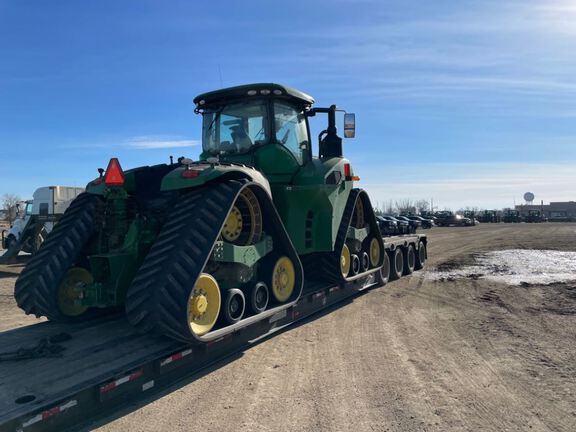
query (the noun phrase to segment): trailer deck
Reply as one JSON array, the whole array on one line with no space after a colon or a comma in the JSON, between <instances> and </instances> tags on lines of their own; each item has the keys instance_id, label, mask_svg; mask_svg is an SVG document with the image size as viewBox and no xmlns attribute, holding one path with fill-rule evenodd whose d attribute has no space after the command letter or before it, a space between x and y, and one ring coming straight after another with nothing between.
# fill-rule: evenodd
<instances>
[{"instance_id":1,"label":"trailer deck","mask_svg":"<svg viewBox=\"0 0 576 432\"><path fill-rule=\"evenodd\" d=\"M190 346L162 337L137 334L122 314L74 325L45 322L0 333L0 352L22 352L22 348L31 348L52 337L63 339L50 347L63 350L60 357L44 357L6 361L0 361L0 431L35 431L60 430L84 424L88 421L116 411L128 402L132 403L194 374L236 352L241 351L283 329L330 306L352 299L358 292L377 286L377 278L373 274L344 285L336 285L307 282L300 300L292 307L222 338L201 346ZM392 250L399 246L426 240L425 235L408 235L384 238L386 249Z\"/></svg>"}]
</instances>

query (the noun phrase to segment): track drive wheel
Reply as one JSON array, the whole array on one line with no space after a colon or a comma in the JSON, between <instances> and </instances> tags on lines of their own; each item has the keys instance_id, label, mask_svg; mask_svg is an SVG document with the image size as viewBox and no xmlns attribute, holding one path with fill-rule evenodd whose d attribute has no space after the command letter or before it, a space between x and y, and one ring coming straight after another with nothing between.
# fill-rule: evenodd
<instances>
[{"instance_id":1,"label":"track drive wheel","mask_svg":"<svg viewBox=\"0 0 576 432\"><path fill-rule=\"evenodd\" d=\"M220 289L218 283L214 277L206 273L202 273L198 278L193 289L190 294L188 302L188 319L191 332L200 337L210 331L216 322L220 311L221 303L221 298Z\"/></svg>"},{"instance_id":2,"label":"track drive wheel","mask_svg":"<svg viewBox=\"0 0 576 432\"><path fill-rule=\"evenodd\" d=\"M401 247L397 247L394 251L389 252L390 264L390 280L396 280L402 277L404 266L404 257L403 252Z\"/></svg>"},{"instance_id":3,"label":"track drive wheel","mask_svg":"<svg viewBox=\"0 0 576 432\"><path fill-rule=\"evenodd\" d=\"M284 303L290 298L294 290L296 280L294 264L290 258L286 256L282 256L276 260L276 261L269 276L269 282L273 296L278 303Z\"/></svg>"},{"instance_id":4,"label":"track drive wheel","mask_svg":"<svg viewBox=\"0 0 576 432\"><path fill-rule=\"evenodd\" d=\"M416 254L416 260L415 269L418 270L422 269L424 266L427 258L426 247L425 243L422 241L419 242L418 250Z\"/></svg>"},{"instance_id":5,"label":"track drive wheel","mask_svg":"<svg viewBox=\"0 0 576 432\"><path fill-rule=\"evenodd\" d=\"M263 225L262 210L257 198L253 191L249 188L245 188L240 194L229 213L222 229L222 237L225 241L241 246L251 245L261 240Z\"/></svg>"},{"instance_id":6,"label":"track drive wheel","mask_svg":"<svg viewBox=\"0 0 576 432\"><path fill-rule=\"evenodd\" d=\"M409 244L405 251L404 262L404 267L403 274L405 275L409 275L413 273L415 268L416 262L416 256L414 246L415 245Z\"/></svg>"}]
</instances>

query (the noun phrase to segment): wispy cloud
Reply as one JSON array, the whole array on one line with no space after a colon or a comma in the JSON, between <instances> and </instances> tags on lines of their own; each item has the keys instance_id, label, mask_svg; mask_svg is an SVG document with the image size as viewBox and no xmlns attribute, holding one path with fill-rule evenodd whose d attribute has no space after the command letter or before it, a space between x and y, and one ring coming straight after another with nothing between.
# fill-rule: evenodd
<instances>
[{"instance_id":1,"label":"wispy cloud","mask_svg":"<svg viewBox=\"0 0 576 432\"><path fill-rule=\"evenodd\" d=\"M159 149L182 148L198 146L201 141L180 136L166 135L154 135L152 136L138 136L127 138L114 138L108 137L88 142L72 140L66 143L61 143L57 145L61 148L89 150L90 149L113 149L123 148L135 150L148 150Z\"/></svg>"},{"instance_id":2,"label":"wispy cloud","mask_svg":"<svg viewBox=\"0 0 576 432\"><path fill-rule=\"evenodd\" d=\"M141 149L145 150L152 149L160 149L179 148L196 146L200 144L199 140L185 139L179 137L157 136L140 136L131 138L125 141L124 145L133 149Z\"/></svg>"}]
</instances>

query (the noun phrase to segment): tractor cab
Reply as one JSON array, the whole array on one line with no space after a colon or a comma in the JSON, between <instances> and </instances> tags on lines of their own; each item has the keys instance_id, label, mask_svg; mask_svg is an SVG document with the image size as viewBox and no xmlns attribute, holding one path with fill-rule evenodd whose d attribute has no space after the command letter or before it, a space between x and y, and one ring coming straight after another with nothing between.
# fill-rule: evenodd
<instances>
[{"instance_id":1,"label":"tractor cab","mask_svg":"<svg viewBox=\"0 0 576 432\"><path fill-rule=\"evenodd\" d=\"M311 159L310 136L306 114L314 101L311 97L297 90L275 84L255 84L229 88L202 94L195 98L196 112L203 114L202 141L203 151L200 158L204 160L215 157L224 162L242 163L253 166L268 176L291 177ZM277 181L286 181L283 177Z\"/></svg>"},{"instance_id":2,"label":"tractor cab","mask_svg":"<svg viewBox=\"0 0 576 432\"><path fill-rule=\"evenodd\" d=\"M294 233L292 240L298 253L332 250L345 205L352 188L352 182L358 179L352 171L349 161L343 157L342 138L337 135L335 104L327 108L311 107L315 100L310 96L295 89L277 84L261 83L223 89L199 95L194 100L196 113L201 113L203 118L202 146L201 161L217 161L221 164L238 163L251 166L263 174L270 186L275 205L288 231ZM318 136L318 155L313 157L309 118L319 114L327 114L329 125ZM344 136L350 138L354 136L354 114L344 114Z\"/></svg>"},{"instance_id":3,"label":"tractor cab","mask_svg":"<svg viewBox=\"0 0 576 432\"><path fill-rule=\"evenodd\" d=\"M271 183L289 183L299 171L313 159L308 117L320 112L329 114L329 127L320 137L320 158L342 157L341 139L336 134L334 123L336 107L324 108L310 108L315 101L312 97L295 89L277 84L251 84L219 90L200 95L195 98L196 112L203 114L201 161L216 157L221 162L241 163L252 166L264 173Z\"/></svg>"}]
</instances>

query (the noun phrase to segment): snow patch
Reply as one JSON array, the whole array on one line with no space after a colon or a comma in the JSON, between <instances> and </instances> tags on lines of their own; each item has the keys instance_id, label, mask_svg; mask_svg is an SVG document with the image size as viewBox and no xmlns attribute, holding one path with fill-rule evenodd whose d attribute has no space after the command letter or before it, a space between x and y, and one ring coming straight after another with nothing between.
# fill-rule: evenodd
<instances>
[{"instance_id":1,"label":"snow patch","mask_svg":"<svg viewBox=\"0 0 576 432\"><path fill-rule=\"evenodd\" d=\"M475 264L443 271L429 272L428 277L434 280L450 280L465 278L489 280L510 285L518 285L531 284L546 285L554 283L576 281L576 252L572 252L548 250L534 250L514 249L512 250L496 251L476 256Z\"/></svg>"}]
</instances>

